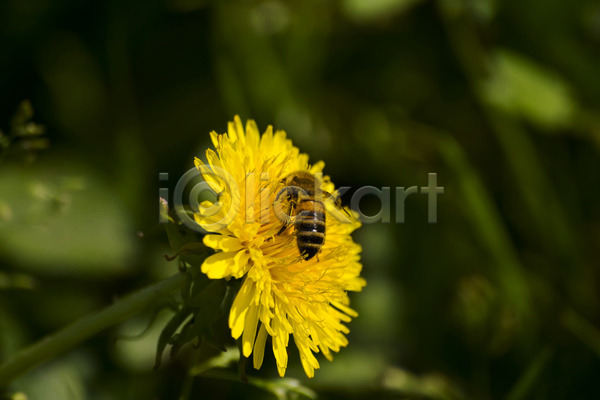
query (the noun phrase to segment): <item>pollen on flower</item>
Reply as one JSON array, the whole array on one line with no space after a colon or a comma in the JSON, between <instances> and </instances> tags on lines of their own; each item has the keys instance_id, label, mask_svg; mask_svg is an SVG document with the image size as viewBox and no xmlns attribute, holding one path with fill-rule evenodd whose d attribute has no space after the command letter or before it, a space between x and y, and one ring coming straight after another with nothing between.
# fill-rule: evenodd
<instances>
[{"instance_id":1,"label":"pollen on flower","mask_svg":"<svg viewBox=\"0 0 600 400\"><path fill-rule=\"evenodd\" d=\"M309 164L308 156L299 152L283 131L274 132L270 125L261 136L254 121L248 121L245 128L237 115L229 124L227 134L210 133L214 148L206 151L206 164L196 157L195 163L204 179L218 195L217 202L203 202L195 216L195 221L209 233L204 238L204 243L217 251L202 264L202 272L212 279L242 278L243 282L230 310L229 325L234 339L242 338L242 352L245 357L252 355L255 369L261 367L269 335L279 374L284 377L288 361L287 347L292 336L307 376L312 377L320 365L313 353L321 352L330 361L333 353L348 344L345 335L349 331L345 324L357 313L349 307L348 291L360 291L367 282L361 277L360 246L353 241L350 234L361 225L351 212L346 210L346 218L341 218L335 202L322 200L325 213L323 220L324 240L318 249L318 255L307 260L298 250L296 233L291 229L282 230L283 223L276 213L284 179L292 173L305 172L318 177L317 193L331 193L335 198L335 187L328 176L322 176L324 162Z\"/></svg>"}]
</instances>

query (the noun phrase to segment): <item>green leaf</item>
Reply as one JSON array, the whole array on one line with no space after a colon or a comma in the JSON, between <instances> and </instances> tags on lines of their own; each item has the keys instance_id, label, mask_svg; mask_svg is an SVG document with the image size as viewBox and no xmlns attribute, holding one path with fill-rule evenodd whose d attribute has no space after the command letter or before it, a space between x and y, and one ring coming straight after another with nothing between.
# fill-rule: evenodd
<instances>
[{"instance_id":1,"label":"green leaf","mask_svg":"<svg viewBox=\"0 0 600 400\"><path fill-rule=\"evenodd\" d=\"M193 376L203 374L207 371L214 368L224 368L239 360L240 356L239 349L236 347L228 347L225 351L221 352L215 356L208 359L199 363L190 369L189 374Z\"/></svg>"},{"instance_id":2,"label":"green leaf","mask_svg":"<svg viewBox=\"0 0 600 400\"><path fill-rule=\"evenodd\" d=\"M235 280L229 281L226 286L226 290L222 299L218 306L218 310L209 327L209 329L203 332L203 338L207 344L209 344L215 348L221 350L227 346L233 345L234 343L228 323L229 315L231 307L241 285L241 280Z\"/></svg>"},{"instance_id":3,"label":"green leaf","mask_svg":"<svg viewBox=\"0 0 600 400\"><path fill-rule=\"evenodd\" d=\"M23 100L19 105L16 112L11 121L11 125L13 128L18 127L25 124L30 121L33 116L33 106L29 100Z\"/></svg>"},{"instance_id":4,"label":"green leaf","mask_svg":"<svg viewBox=\"0 0 600 400\"><path fill-rule=\"evenodd\" d=\"M11 142L8 136L1 130L0 131L0 149L4 149L8 147L9 146Z\"/></svg>"},{"instance_id":5,"label":"green leaf","mask_svg":"<svg viewBox=\"0 0 600 400\"><path fill-rule=\"evenodd\" d=\"M173 252L178 252L186 243L186 241L176 224L172 222L172 220L169 216L169 222L164 224L165 229L170 246ZM161 201L161 215L164 215L165 211L166 204L164 199L160 199Z\"/></svg>"},{"instance_id":6,"label":"green leaf","mask_svg":"<svg viewBox=\"0 0 600 400\"><path fill-rule=\"evenodd\" d=\"M521 55L504 50L497 52L493 58L492 71L488 81L483 85L485 98L494 106L508 113L520 116L539 126L548 130L554 130L563 128L571 124L576 110L576 103L566 82L559 76Z\"/></svg>"},{"instance_id":7,"label":"green leaf","mask_svg":"<svg viewBox=\"0 0 600 400\"><path fill-rule=\"evenodd\" d=\"M190 300L185 304L190 307L202 309L207 308L208 306L216 304L218 306L222 302L225 292L226 285L225 281L221 279L222 280L214 280L207 286L203 288L203 290L198 293L190 298ZM215 299L219 300L215 304Z\"/></svg>"},{"instance_id":8,"label":"green leaf","mask_svg":"<svg viewBox=\"0 0 600 400\"><path fill-rule=\"evenodd\" d=\"M215 337L213 334L213 324L220 314L220 307L226 295L226 282L223 280L213 281L202 291L190 299L189 306L194 307L194 322L191 328L191 333L197 336L201 336L208 344L221 351L225 351L225 343L230 336L229 332L221 333Z\"/></svg>"},{"instance_id":9,"label":"green leaf","mask_svg":"<svg viewBox=\"0 0 600 400\"><path fill-rule=\"evenodd\" d=\"M183 261L191 265L199 266L203 263L207 256L214 251L208 249L202 242L187 242L179 248L179 250L172 256L165 256L167 260L171 261L178 257Z\"/></svg>"},{"instance_id":10,"label":"green leaf","mask_svg":"<svg viewBox=\"0 0 600 400\"><path fill-rule=\"evenodd\" d=\"M399 392L408 397L425 398L435 400L456 400L465 399L464 395L459 388L455 386L449 379L442 375L438 374L429 374L421 376L417 376L406 370L395 367L389 367L385 372L382 379L382 386L388 390Z\"/></svg>"},{"instance_id":11,"label":"green leaf","mask_svg":"<svg viewBox=\"0 0 600 400\"><path fill-rule=\"evenodd\" d=\"M344 0L342 3L342 9L348 18L360 21L377 19L378 18L388 17L393 14L404 12L408 10L420 2L422 0Z\"/></svg>"},{"instance_id":12,"label":"green leaf","mask_svg":"<svg viewBox=\"0 0 600 400\"><path fill-rule=\"evenodd\" d=\"M194 320L192 319L184 325L179 333L173 336L169 342L172 345L170 353L170 357L174 358L175 356L183 346L198 337L193 331Z\"/></svg>"},{"instance_id":13,"label":"green leaf","mask_svg":"<svg viewBox=\"0 0 600 400\"><path fill-rule=\"evenodd\" d=\"M11 259L22 271L50 275L89 276L106 278L125 273L136 264L132 263L137 247L135 232L124 206L114 194L112 188L85 165L57 157L28 165L5 164L0 170L0 240L2 256Z\"/></svg>"},{"instance_id":14,"label":"green leaf","mask_svg":"<svg viewBox=\"0 0 600 400\"><path fill-rule=\"evenodd\" d=\"M159 339L157 343L157 349L155 362L154 369L158 369L160 366L163 352L166 347L170 342L175 333L182 323L192 314L191 309L187 307L184 307L176 313L167 324L160 334Z\"/></svg>"}]
</instances>

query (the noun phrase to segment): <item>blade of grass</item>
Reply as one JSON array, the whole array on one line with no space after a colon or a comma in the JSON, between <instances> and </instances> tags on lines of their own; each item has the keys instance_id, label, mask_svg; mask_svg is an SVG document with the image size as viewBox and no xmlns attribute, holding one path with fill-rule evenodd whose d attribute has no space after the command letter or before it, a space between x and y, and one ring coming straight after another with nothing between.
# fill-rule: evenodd
<instances>
[{"instance_id":1,"label":"blade of grass","mask_svg":"<svg viewBox=\"0 0 600 400\"><path fill-rule=\"evenodd\" d=\"M536 357L533 360L517 381L506 397L506 400L518 400L530 398L531 391L534 387L545 367L552 358L554 351L550 348L546 348Z\"/></svg>"},{"instance_id":2,"label":"blade of grass","mask_svg":"<svg viewBox=\"0 0 600 400\"><path fill-rule=\"evenodd\" d=\"M600 331L572 309L568 309L561 315L561 324L575 336L591 349L596 355L600 357Z\"/></svg>"},{"instance_id":3,"label":"blade of grass","mask_svg":"<svg viewBox=\"0 0 600 400\"><path fill-rule=\"evenodd\" d=\"M496 266L493 273L501 288L506 299L513 304L523 318L530 318L532 314L530 294L521 264L513 244L509 237L496 208L480 179L470 165L462 149L450 135L440 135L436 140L440 153L458 178L459 189L466 203L465 209L469 211L467 215L483 243L489 250L494 260L491 264Z\"/></svg>"},{"instance_id":4,"label":"blade of grass","mask_svg":"<svg viewBox=\"0 0 600 400\"><path fill-rule=\"evenodd\" d=\"M127 296L110 306L96 313L85 316L55 333L42 339L17 353L0 365L0 387L6 386L13 380L30 369L67 351L102 331L117 324L143 310L158 297L168 294L178 289L186 279L185 274L177 274L168 279L156 283Z\"/></svg>"}]
</instances>

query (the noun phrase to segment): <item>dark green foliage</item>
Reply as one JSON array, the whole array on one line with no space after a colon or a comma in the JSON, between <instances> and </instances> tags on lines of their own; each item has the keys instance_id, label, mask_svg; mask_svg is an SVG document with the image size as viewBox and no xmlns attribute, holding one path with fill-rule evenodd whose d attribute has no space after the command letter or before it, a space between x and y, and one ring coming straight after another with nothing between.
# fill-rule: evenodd
<instances>
[{"instance_id":1,"label":"dark green foliage","mask_svg":"<svg viewBox=\"0 0 600 400\"><path fill-rule=\"evenodd\" d=\"M264 398L264 392L240 382L231 358L184 384L185 376L198 353L202 364L229 340L226 314L239 282L213 283L201 275L200 264L208 254L199 235L175 223L158 224L157 197L164 187L173 213L176 182L210 146L209 131L223 132L234 114L283 129L312 162L323 160L335 185L352 187L341 199L347 205L358 187L391 187L390 223L365 224L354 237L362 245L366 288L350 300L360 315L349 324L349 343L330 363L319 357L321 367L307 384L325 399L413 398L418 399L529 399L600 398L597 378L600 374L600 197L600 6L593 0L460 0L220 1L172 0L89 2L7 0L0 7L0 361L9 354L136 289L181 271L190 276L174 314L162 312L143 340L114 342L113 338L139 332L153 316L151 312L31 372L13 386L31 399L177 399L185 386L190 398ZM396 187L424 186L433 171L446 192L438 197L438 224L427 224L428 198L419 192L406 197L403 223L397 223ZM269 341L262 370L247 369L250 381L277 377ZM152 372L155 351L179 351L173 361ZM288 377L305 379L291 340ZM368 195L359 204L367 215L377 215L380 200ZM183 191L186 208L193 183ZM208 379L221 371L231 378ZM160 172L169 174L169 180L158 180Z\"/></svg>"},{"instance_id":2,"label":"dark green foliage","mask_svg":"<svg viewBox=\"0 0 600 400\"><path fill-rule=\"evenodd\" d=\"M174 357L184 345L191 343L197 347L202 343L206 343L221 351L226 351L226 346L234 343L228 331L227 319L232 301L231 297L236 295L239 284L234 281L218 280L210 281L205 275L200 272L200 267L205 258L212 252L199 241L187 242L185 236L193 233L188 230L169 221L164 225L169 241L176 256L164 256L171 261L178 257L184 272L188 278L180 293L182 301L175 313L163 329L158 340L155 365L155 369L159 368L163 353L167 345L171 345L170 356ZM168 213L163 207L162 212Z\"/></svg>"}]
</instances>

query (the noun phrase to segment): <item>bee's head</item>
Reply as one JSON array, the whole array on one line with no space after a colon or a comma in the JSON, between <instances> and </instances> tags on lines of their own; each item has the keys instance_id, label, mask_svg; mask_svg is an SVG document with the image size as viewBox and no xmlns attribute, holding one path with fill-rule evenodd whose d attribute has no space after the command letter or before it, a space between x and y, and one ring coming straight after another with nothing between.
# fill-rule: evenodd
<instances>
[{"instance_id":1,"label":"bee's head","mask_svg":"<svg viewBox=\"0 0 600 400\"><path fill-rule=\"evenodd\" d=\"M312 174L306 171L297 171L290 174L281 181L287 186L296 186L300 187L313 186L317 181L316 177Z\"/></svg>"}]
</instances>

